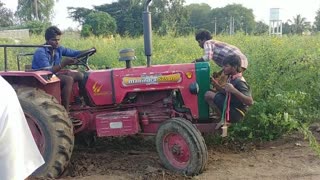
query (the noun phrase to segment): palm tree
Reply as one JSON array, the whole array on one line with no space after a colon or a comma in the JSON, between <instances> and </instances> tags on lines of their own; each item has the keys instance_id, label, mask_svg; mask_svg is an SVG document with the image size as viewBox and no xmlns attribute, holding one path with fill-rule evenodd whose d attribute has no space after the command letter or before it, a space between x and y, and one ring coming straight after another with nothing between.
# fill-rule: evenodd
<instances>
[{"instance_id":1,"label":"palm tree","mask_svg":"<svg viewBox=\"0 0 320 180\"><path fill-rule=\"evenodd\" d=\"M16 14L22 21L31 21L35 20L40 21L48 21L52 18L51 17L53 10L54 5L57 0L18 0L18 5L17 9Z\"/></svg>"},{"instance_id":2,"label":"palm tree","mask_svg":"<svg viewBox=\"0 0 320 180\"><path fill-rule=\"evenodd\" d=\"M303 32L309 28L310 28L310 22L307 22L305 17L302 17L300 14L298 15L291 20L288 20L289 23L291 23L293 33L297 34L302 35Z\"/></svg>"}]
</instances>

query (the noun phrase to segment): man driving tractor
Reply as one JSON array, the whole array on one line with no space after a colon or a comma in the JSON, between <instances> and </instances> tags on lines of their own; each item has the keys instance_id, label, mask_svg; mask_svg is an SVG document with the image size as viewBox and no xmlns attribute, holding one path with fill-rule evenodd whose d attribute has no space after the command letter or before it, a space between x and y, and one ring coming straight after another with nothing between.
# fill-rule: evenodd
<instances>
[{"instance_id":1,"label":"man driving tractor","mask_svg":"<svg viewBox=\"0 0 320 180\"><path fill-rule=\"evenodd\" d=\"M68 65L75 64L77 61L75 57L86 51L73 50L59 45L59 43L62 33L60 29L55 26L50 26L52 27L47 28L45 32L45 41L46 39L45 45L51 45L53 48L43 47L39 48L35 51L32 62L32 69L37 70L43 69L48 70L55 74L60 79L61 83L61 96L62 104L65 108L68 113L69 111L70 98L71 94L73 85L76 82L81 83L83 76L82 72L74 71L61 72L59 71ZM81 122L77 120L73 120L74 125L80 125ZM63 56L67 57L62 60Z\"/></svg>"}]
</instances>

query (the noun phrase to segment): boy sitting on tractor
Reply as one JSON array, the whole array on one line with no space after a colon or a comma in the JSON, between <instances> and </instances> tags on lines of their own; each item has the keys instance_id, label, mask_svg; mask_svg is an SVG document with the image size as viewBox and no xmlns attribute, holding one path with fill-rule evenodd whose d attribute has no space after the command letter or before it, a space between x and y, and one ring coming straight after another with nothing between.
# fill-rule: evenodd
<instances>
[{"instance_id":1,"label":"boy sitting on tractor","mask_svg":"<svg viewBox=\"0 0 320 180\"><path fill-rule=\"evenodd\" d=\"M32 62L32 69L37 70L41 70L46 69L57 75L61 82L61 96L62 104L65 108L68 113L69 111L70 98L71 94L73 85L76 82L81 83L83 76L82 72L74 71L60 72L65 66L75 64L77 61L75 57L86 51L81 51L69 49L59 45L59 43L62 33L60 29L55 26L50 26L52 27L47 28L45 34L46 45L51 45L53 48L42 47L37 49L34 54ZM74 126L82 122L77 120L73 120ZM62 60L62 56L66 56L63 61Z\"/></svg>"},{"instance_id":2,"label":"boy sitting on tractor","mask_svg":"<svg viewBox=\"0 0 320 180\"><path fill-rule=\"evenodd\" d=\"M241 72L241 61L239 56L235 55L230 55L232 56L227 56L223 62L223 73L228 76L227 82L223 87L218 83L216 79L212 78L212 84L218 91L219 92L207 91L205 95L205 99L211 108L217 107L221 114L222 120L220 124L216 127L220 127L224 122L223 121L234 123L243 120L249 106L253 105L253 99L251 95L250 89Z\"/></svg>"}]
</instances>

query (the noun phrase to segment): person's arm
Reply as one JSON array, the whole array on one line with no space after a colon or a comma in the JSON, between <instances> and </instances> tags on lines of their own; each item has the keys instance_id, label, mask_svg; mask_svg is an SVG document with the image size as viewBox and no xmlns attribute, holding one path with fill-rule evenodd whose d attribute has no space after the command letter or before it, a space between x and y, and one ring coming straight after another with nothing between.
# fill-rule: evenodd
<instances>
[{"instance_id":1,"label":"person's arm","mask_svg":"<svg viewBox=\"0 0 320 180\"><path fill-rule=\"evenodd\" d=\"M197 62L201 62L210 61L208 60L213 59L213 49L215 45L209 41L206 41L204 44L204 48L203 46L204 51L204 55L201 57L192 61L193 63Z\"/></svg>"},{"instance_id":2,"label":"person's arm","mask_svg":"<svg viewBox=\"0 0 320 180\"><path fill-rule=\"evenodd\" d=\"M76 59L68 57L66 58L63 59L65 60L62 60L60 64L52 66L52 72L55 73L59 71L64 68L64 67L68 65L73 64L76 62Z\"/></svg>"},{"instance_id":3,"label":"person's arm","mask_svg":"<svg viewBox=\"0 0 320 180\"><path fill-rule=\"evenodd\" d=\"M221 86L217 80L211 77L211 82L216 89L217 91L221 92L225 92L224 88Z\"/></svg>"},{"instance_id":4,"label":"person's arm","mask_svg":"<svg viewBox=\"0 0 320 180\"><path fill-rule=\"evenodd\" d=\"M68 65L74 64L78 61L73 57L75 57L91 49L92 49L92 48L85 50L81 51L79 50L75 50L68 48L66 48L62 46L58 47L60 48L61 54L62 56L66 56L61 62L60 64L53 67L54 70L58 71L62 69L63 68Z\"/></svg>"},{"instance_id":5,"label":"person's arm","mask_svg":"<svg viewBox=\"0 0 320 180\"><path fill-rule=\"evenodd\" d=\"M56 73L61 70L64 66L63 67L60 63L59 65L56 65L52 66L52 70L50 70L54 73Z\"/></svg>"},{"instance_id":6,"label":"person's arm","mask_svg":"<svg viewBox=\"0 0 320 180\"><path fill-rule=\"evenodd\" d=\"M249 106L253 105L253 100L252 96L248 96L244 94L233 86L231 83L227 83L224 88L226 92L229 92L236 96L242 103Z\"/></svg>"},{"instance_id":7,"label":"person's arm","mask_svg":"<svg viewBox=\"0 0 320 180\"><path fill-rule=\"evenodd\" d=\"M206 41L203 46L204 54L201 58L205 61L209 61L209 60L213 59L213 51L215 47L215 43L214 45L213 41L209 41L211 40L207 41Z\"/></svg>"},{"instance_id":8,"label":"person's arm","mask_svg":"<svg viewBox=\"0 0 320 180\"><path fill-rule=\"evenodd\" d=\"M74 60L70 59L69 60L65 60L62 62L56 65L52 66L52 64L50 64L50 59L51 57L46 52L46 48L41 48L43 49L38 49L34 54L32 64L32 69L38 70L42 69L43 70L48 70L52 72L52 73L56 73L66 66L66 65L70 64L74 62Z\"/></svg>"},{"instance_id":9,"label":"person's arm","mask_svg":"<svg viewBox=\"0 0 320 180\"><path fill-rule=\"evenodd\" d=\"M66 48L62 46L58 47L60 48L61 54L63 56L71 57L75 57L80 54L81 54L82 51L78 50L74 50L69 48Z\"/></svg>"},{"instance_id":10,"label":"person's arm","mask_svg":"<svg viewBox=\"0 0 320 180\"><path fill-rule=\"evenodd\" d=\"M91 49L92 49L92 48L80 51L81 50L75 50L68 48L62 47L61 45L60 49L61 47L62 56L73 57L75 57ZM95 49L94 46L93 48Z\"/></svg>"},{"instance_id":11,"label":"person's arm","mask_svg":"<svg viewBox=\"0 0 320 180\"><path fill-rule=\"evenodd\" d=\"M34 70L41 69L46 69L50 70L51 69L50 58L46 52L46 49L44 48L40 48L36 50L33 56L32 65L32 69L36 69Z\"/></svg>"}]
</instances>

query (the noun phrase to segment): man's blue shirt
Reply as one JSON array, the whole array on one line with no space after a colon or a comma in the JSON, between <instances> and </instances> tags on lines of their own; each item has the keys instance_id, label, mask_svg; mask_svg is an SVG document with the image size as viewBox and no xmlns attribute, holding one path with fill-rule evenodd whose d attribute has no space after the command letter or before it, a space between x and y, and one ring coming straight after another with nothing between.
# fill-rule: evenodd
<instances>
[{"instance_id":1,"label":"man's blue shirt","mask_svg":"<svg viewBox=\"0 0 320 180\"><path fill-rule=\"evenodd\" d=\"M50 70L51 72L54 65L59 65L61 62L62 56L73 57L74 57L80 54L82 52L81 51L69 49L70 48L64 48L63 46L59 46L56 50L55 48L55 53L53 57L52 56L49 48L47 47L42 47L37 49L34 54L32 62L32 69L41 69L41 68Z\"/></svg>"}]
</instances>

